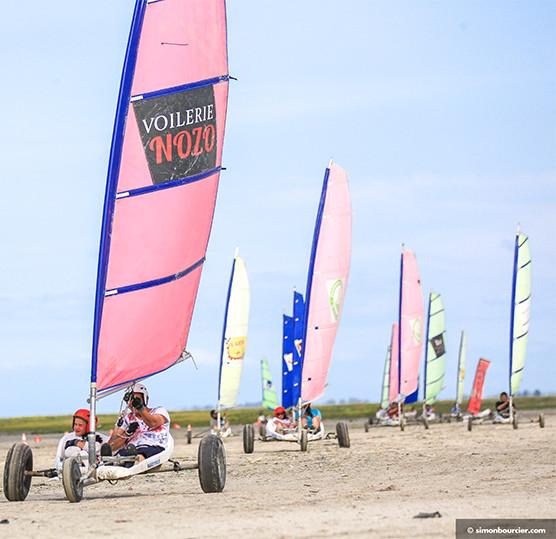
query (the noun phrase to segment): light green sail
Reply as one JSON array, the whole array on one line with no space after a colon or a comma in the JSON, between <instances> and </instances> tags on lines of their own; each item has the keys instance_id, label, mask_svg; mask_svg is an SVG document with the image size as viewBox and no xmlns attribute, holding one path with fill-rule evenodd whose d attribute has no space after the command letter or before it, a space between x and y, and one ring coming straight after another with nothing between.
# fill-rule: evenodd
<instances>
[{"instance_id":1,"label":"light green sail","mask_svg":"<svg viewBox=\"0 0 556 539\"><path fill-rule=\"evenodd\" d=\"M275 388L273 387L272 378L269 367L268 361L264 358L261 362L262 390L262 406L266 409L274 410L278 405L277 397Z\"/></svg>"},{"instance_id":2,"label":"light green sail","mask_svg":"<svg viewBox=\"0 0 556 539\"><path fill-rule=\"evenodd\" d=\"M389 406L389 388L390 374L391 352L391 346L389 345L387 349L386 359L385 360L382 390L381 407L386 410Z\"/></svg>"},{"instance_id":3,"label":"light green sail","mask_svg":"<svg viewBox=\"0 0 556 539\"><path fill-rule=\"evenodd\" d=\"M531 260L528 241L528 237L524 234L517 232L515 246L512 309L512 314L510 364L510 394L515 395L519 389L523 374L528 336L531 302Z\"/></svg>"},{"instance_id":4,"label":"light green sail","mask_svg":"<svg viewBox=\"0 0 556 539\"><path fill-rule=\"evenodd\" d=\"M464 390L465 368L467 345L465 331L462 330L461 334L459 351L458 364L457 387L456 402L459 407L463 403Z\"/></svg>"},{"instance_id":5,"label":"light green sail","mask_svg":"<svg viewBox=\"0 0 556 539\"><path fill-rule=\"evenodd\" d=\"M444 307L440 294L430 292L429 298L427 344L425 370L425 378L424 401L428 404L432 404L436 399L438 395L444 387L444 380L446 359L445 336L445 322Z\"/></svg>"}]
</instances>

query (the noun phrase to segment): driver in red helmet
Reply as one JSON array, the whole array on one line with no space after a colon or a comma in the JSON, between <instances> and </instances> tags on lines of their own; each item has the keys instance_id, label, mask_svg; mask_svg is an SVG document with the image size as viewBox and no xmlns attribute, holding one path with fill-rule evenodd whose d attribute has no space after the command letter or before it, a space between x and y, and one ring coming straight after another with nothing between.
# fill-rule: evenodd
<instances>
[{"instance_id":1,"label":"driver in red helmet","mask_svg":"<svg viewBox=\"0 0 556 539\"><path fill-rule=\"evenodd\" d=\"M87 436L90 431L90 412L86 409L79 409L73 414L72 425L72 431L64 435L59 441L56 454L55 467L59 470L61 470L65 458L76 456L81 456L85 466L88 461L88 445ZM96 453L99 453L101 445L108 440L108 437L100 433L96 433ZM95 422L98 424L98 417Z\"/></svg>"},{"instance_id":2,"label":"driver in red helmet","mask_svg":"<svg viewBox=\"0 0 556 539\"><path fill-rule=\"evenodd\" d=\"M267 422L266 427L266 432L268 436L272 436L276 434L282 435L287 433L291 428L291 419L287 416L287 412L285 408L281 406L274 408L274 413L272 418Z\"/></svg>"}]
</instances>

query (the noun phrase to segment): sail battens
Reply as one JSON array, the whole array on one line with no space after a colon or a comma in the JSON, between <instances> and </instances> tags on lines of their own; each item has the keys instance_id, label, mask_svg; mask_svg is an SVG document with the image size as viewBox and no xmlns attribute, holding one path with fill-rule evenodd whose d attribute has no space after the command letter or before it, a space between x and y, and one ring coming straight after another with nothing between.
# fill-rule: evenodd
<instances>
[{"instance_id":1,"label":"sail battens","mask_svg":"<svg viewBox=\"0 0 556 539\"><path fill-rule=\"evenodd\" d=\"M141 283L119 287L114 289L108 290L105 292L105 296L108 296L136 291L160 285L183 278L203 264L205 260L205 256L192 265L185 269L175 274L161 278Z\"/></svg>"},{"instance_id":2,"label":"sail battens","mask_svg":"<svg viewBox=\"0 0 556 539\"><path fill-rule=\"evenodd\" d=\"M116 198L132 197L146 194L182 186L188 184L194 183L204 179L208 178L221 171L223 167L219 166L195 175L182 178L155 185L138 188L121 193L117 193Z\"/></svg>"},{"instance_id":3,"label":"sail battens","mask_svg":"<svg viewBox=\"0 0 556 539\"><path fill-rule=\"evenodd\" d=\"M177 86L156 90L132 96L129 101L146 100L157 97L168 95L202 87L211 86L224 82L228 82L230 77L227 75L220 75L222 76L214 77L209 79L201 80Z\"/></svg>"}]
</instances>

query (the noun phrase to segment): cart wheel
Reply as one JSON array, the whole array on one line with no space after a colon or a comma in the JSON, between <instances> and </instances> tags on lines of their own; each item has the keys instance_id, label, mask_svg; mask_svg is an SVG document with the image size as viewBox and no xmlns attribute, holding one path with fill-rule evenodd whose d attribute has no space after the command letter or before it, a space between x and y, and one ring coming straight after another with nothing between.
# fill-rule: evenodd
<instances>
[{"instance_id":1,"label":"cart wheel","mask_svg":"<svg viewBox=\"0 0 556 539\"><path fill-rule=\"evenodd\" d=\"M198 450L198 465L199 479L202 490L206 493L222 492L224 488L226 480L226 456L223 441L217 436L206 436L201 439Z\"/></svg>"},{"instance_id":2,"label":"cart wheel","mask_svg":"<svg viewBox=\"0 0 556 539\"><path fill-rule=\"evenodd\" d=\"M300 445L300 449L302 452L306 452L308 448L308 434L307 430L303 429L302 428L300 435L299 443Z\"/></svg>"},{"instance_id":3,"label":"cart wheel","mask_svg":"<svg viewBox=\"0 0 556 539\"><path fill-rule=\"evenodd\" d=\"M24 443L18 442L11 447L7 455L4 468L3 483L4 494L9 501L24 501L29 493L31 484L32 476L24 474L27 471L32 471L33 467L33 460L32 451L30 447Z\"/></svg>"},{"instance_id":4,"label":"cart wheel","mask_svg":"<svg viewBox=\"0 0 556 539\"><path fill-rule=\"evenodd\" d=\"M187 444L191 444L192 442L192 431L190 430L188 430L186 434L186 440Z\"/></svg>"},{"instance_id":5,"label":"cart wheel","mask_svg":"<svg viewBox=\"0 0 556 539\"><path fill-rule=\"evenodd\" d=\"M405 430L405 418L402 417L400 420L400 424L399 425L402 432Z\"/></svg>"},{"instance_id":6,"label":"cart wheel","mask_svg":"<svg viewBox=\"0 0 556 539\"><path fill-rule=\"evenodd\" d=\"M540 428L544 428L545 426L545 418L543 413L539 414L539 424Z\"/></svg>"},{"instance_id":7,"label":"cart wheel","mask_svg":"<svg viewBox=\"0 0 556 539\"><path fill-rule=\"evenodd\" d=\"M343 422L338 422L336 425L336 433L338 441L339 447L344 448L350 448L350 440L348 427L347 423Z\"/></svg>"},{"instance_id":8,"label":"cart wheel","mask_svg":"<svg viewBox=\"0 0 556 539\"><path fill-rule=\"evenodd\" d=\"M260 424L259 427L259 437L262 439L264 439L266 435L266 428L264 424Z\"/></svg>"},{"instance_id":9,"label":"cart wheel","mask_svg":"<svg viewBox=\"0 0 556 539\"><path fill-rule=\"evenodd\" d=\"M467 422L467 429L470 433L472 430L472 423L473 423L471 418L469 418Z\"/></svg>"},{"instance_id":10,"label":"cart wheel","mask_svg":"<svg viewBox=\"0 0 556 539\"><path fill-rule=\"evenodd\" d=\"M252 424L248 424L243 426L243 432L242 430L243 438L243 445L244 453L248 454L253 453L254 449L254 429Z\"/></svg>"},{"instance_id":11,"label":"cart wheel","mask_svg":"<svg viewBox=\"0 0 556 539\"><path fill-rule=\"evenodd\" d=\"M80 502L83 496L83 486L81 482L81 472L80 457L70 457L63 461L62 476L62 482L67 499L72 503Z\"/></svg>"},{"instance_id":12,"label":"cart wheel","mask_svg":"<svg viewBox=\"0 0 556 539\"><path fill-rule=\"evenodd\" d=\"M374 418L371 416L368 421L368 424L372 426L374 423Z\"/></svg>"},{"instance_id":13,"label":"cart wheel","mask_svg":"<svg viewBox=\"0 0 556 539\"><path fill-rule=\"evenodd\" d=\"M367 422L365 422L364 426L364 430L367 434L369 431L369 423Z\"/></svg>"},{"instance_id":14,"label":"cart wheel","mask_svg":"<svg viewBox=\"0 0 556 539\"><path fill-rule=\"evenodd\" d=\"M514 413L512 421L512 425L514 430L518 428L518 426L517 415L515 414Z\"/></svg>"},{"instance_id":15,"label":"cart wheel","mask_svg":"<svg viewBox=\"0 0 556 539\"><path fill-rule=\"evenodd\" d=\"M448 416L447 419L447 423L449 423L450 425L451 421L451 416Z\"/></svg>"}]
</instances>

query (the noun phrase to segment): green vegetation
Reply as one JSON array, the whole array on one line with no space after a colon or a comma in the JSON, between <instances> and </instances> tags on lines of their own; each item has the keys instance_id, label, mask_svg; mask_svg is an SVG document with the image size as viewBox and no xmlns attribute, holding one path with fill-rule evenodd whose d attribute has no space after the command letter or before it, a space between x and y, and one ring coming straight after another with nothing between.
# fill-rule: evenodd
<instances>
[{"instance_id":1,"label":"green vegetation","mask_svg":"<svg viewBox=\"0 0 556 539\"><path fill-rule=\"evenodd\" d=\"M0 433L18 433L25 432L29 434L59 433L71 430L71 416L34 416L30 417L0 418ZM375 414L379 407L377 403L355 403L357 404L318 405L325 419L361 419ZM189 423L195 427L208 426L209 422L208 410L192 410L171 412L172 424L178 424L185 429ZM515 400L518 410L535 410L556 408L556 396L548 396L544 397L520 397ZM240 408L227 411L227 416L232 424L241 424L254 422L257 418L263 412L261 408ZM118 416L114 415L100 415L98 429L102 431L111 430ZM448 413L454 401L440 401L435 404L435 410L439 413ZM494 408L495 399L484 399L482 408ZM416 407L421 407L420 402Z\"/></svg>"}]
</instances>

